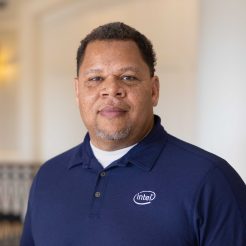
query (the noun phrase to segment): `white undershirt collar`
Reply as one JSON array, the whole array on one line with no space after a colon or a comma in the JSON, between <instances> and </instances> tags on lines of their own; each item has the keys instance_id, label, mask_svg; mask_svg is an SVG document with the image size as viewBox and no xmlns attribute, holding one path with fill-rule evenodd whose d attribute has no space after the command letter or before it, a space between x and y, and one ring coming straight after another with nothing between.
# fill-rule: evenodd
<instances>
[{"instance_id":1,"label":"white undershirt collar","mask_svg":"<svg viewBox=\"0 0 246 246\"><path fill-rule=\"evenodd\" d=\"M116 160L120 159L123 156L131 149L137 144L132 145L128 147L114 151L105 151L98 148L91 143L91 141L90 140L90 145L92 149L94 155L100 164L105 168L110 164Z\"/></svg>"}]
</instances>

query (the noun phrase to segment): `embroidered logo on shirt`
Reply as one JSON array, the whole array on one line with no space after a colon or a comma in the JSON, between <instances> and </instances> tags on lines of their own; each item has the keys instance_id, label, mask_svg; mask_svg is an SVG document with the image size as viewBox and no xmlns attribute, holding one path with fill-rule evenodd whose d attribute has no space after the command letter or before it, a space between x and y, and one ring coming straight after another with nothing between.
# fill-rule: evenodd
<instances>
[{"instance_id":1,"label":"embroidered logo on shirt","mask_svg":"<svg viewBox=\"0 0 246 246\"><path fill-rule=\"evenodd\" d=\"M135 195L133 199L134 203L138 205L146 205L151 203L156 197L156 196L155 192L151 191L142 191L136 194Z\"/></svg>"}]
</instances>

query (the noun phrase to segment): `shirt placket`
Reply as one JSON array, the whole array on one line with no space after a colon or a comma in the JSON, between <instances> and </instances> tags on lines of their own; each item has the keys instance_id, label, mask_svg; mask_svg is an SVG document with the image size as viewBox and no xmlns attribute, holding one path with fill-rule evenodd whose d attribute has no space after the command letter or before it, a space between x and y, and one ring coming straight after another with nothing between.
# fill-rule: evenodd
<instances>
[{"instance_id":1,"label":"shirt placket","mask_svg":"<svg viewBox=\"0 0 246 246\"><path fill-rule=\"evenodd\" d=\"M92 218L98 218L100 217L100 213L105 195L106 191L106 187L108 182L109 171L102 171L97 173L97 179L93 194L92 195L92 200L89 217Z\"/></svg>"}]
</instances>

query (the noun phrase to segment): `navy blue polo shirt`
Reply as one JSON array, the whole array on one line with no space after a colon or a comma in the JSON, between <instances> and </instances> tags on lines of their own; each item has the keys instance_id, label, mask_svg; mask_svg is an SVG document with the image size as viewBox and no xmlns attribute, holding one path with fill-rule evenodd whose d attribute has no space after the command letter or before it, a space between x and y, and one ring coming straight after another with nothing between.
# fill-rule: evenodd
<instances>
[{"instance_id":1,"label":"navy blue polo shirt","mask_svg":"<svg viewBox=\"0 0 246 246\"><path fill-rule=\"evenodd\" d=\"M124 156L113 162L105 169L99 164L92 152L89 142L89 135L87 134L82 144L50 160L41 167L35 178L31 189L27 214L20 246L151 246L246 246L246 186L238 175L226 161L214 155L182 141L168 134L161 125L159 117L155 117L155 125L150 133Z\"/></svg>"}]
</instances>

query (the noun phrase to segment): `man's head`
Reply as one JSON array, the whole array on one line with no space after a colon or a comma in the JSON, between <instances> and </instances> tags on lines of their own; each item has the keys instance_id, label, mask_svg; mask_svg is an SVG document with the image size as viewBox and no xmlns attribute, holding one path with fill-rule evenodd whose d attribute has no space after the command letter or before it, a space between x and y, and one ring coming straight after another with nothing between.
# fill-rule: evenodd
<instances>
[{"instance_id":1,"label":"man's head","mask_svg":"<svg viewBox=\"0 0 246 246\"><path fill-rule=\"evenodd\" d=\"M159 81L157 76L154 76L154 68L155 58L151 43L144 37L145 44L141 44L142 50L137 42L128 36L145 37L132 28L120 23L112 23L98 28L100 35L102 38L98 39L98 35L90 34L82 41L78 53L78 76L75 80L76 97L80 109L80 113L84 123L88 130L92 143L101 149L110 150L115 150L129 146L138 142L149 132L153 125L153 107L157 105L159 94ZM144 58L150 53L151 59ZM118 34L115 26L119 27ZM142 47L147 44L146 50ZM114 31L109 27L112 26Z\"/></svg>"},{"instance_id":2,"label":"man's head","mask_svg":"<svg viewBox=\"0 0 246 246\"><path fill-rule=\"evenodd\" d=\"M151 42L142 34L135 29L123 23L119 22L113 22L96 28L84 38L81 42L77 52L77 74L78 76L80 66L83 61L85 51L88 44L92 42L97 40L106 41L114 40L127 41L134 41L137 45L139 49L143 59L146 63L148 65L151 76L154 76L155 70L156 60L156 56Z\"/></svg>"}]
</instances>

